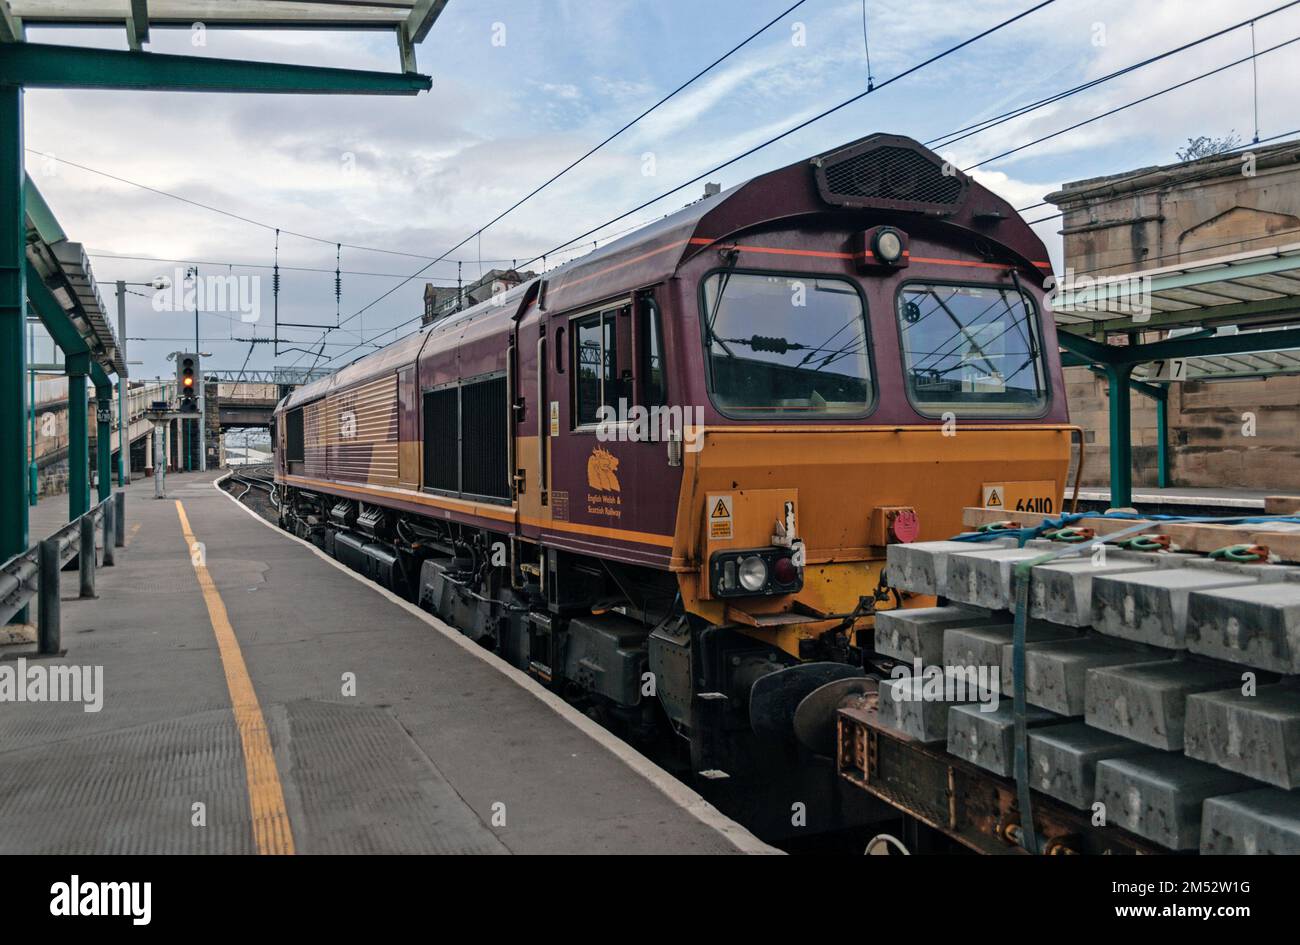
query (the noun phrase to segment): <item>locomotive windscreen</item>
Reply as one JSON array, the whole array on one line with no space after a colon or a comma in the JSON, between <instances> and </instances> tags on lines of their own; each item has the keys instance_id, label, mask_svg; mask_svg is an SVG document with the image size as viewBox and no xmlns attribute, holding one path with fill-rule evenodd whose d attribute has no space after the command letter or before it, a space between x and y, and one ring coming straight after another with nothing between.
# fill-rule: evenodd
<instances>
[{"instance_id":1,"label":"locomotive windscreen","mask_svg":"<svg viewBox=\"0 0 1300 945\"><path fill-rule=\"evenodd\" d=\"M837 278L794 277L724 270L708 277L704 282L702 314L712 396L719 411L736 416L786 416L809 417L860 416L867 411L871 397L870 357L862 297L851 283Z\"/></svg>"},{"instance_id":2,"label":"locomotive windscreen","mask_svg":"<svg viewBox=\"0 0 1300 945\"><path fill-rule=\"evenodd\" d=\"M1036 311L1025 296L1006 286L911 283L904 286L898 295L898 317L910 399L920 412L936 415L950 411L957 415L1038 414L1046 405L1046 384Z\"/></svg>"}]
</instances>

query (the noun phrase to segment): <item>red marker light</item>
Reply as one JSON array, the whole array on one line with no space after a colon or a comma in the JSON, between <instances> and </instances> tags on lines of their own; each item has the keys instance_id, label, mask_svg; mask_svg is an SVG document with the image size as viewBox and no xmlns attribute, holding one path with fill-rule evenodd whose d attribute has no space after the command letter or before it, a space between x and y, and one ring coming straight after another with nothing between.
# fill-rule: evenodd
<instances>
[{"instance_id":1,"label":"red marker light","mask_svg":"<svg viewBox=\"0 0 1300 945\"><path fill-rule=\"evenodd\" d=\"M776 559L773 565L773 575L776 582L782 585L790 585L798 582L798 571L790 557L781 557Z\"/></svg>"}]
</instances>

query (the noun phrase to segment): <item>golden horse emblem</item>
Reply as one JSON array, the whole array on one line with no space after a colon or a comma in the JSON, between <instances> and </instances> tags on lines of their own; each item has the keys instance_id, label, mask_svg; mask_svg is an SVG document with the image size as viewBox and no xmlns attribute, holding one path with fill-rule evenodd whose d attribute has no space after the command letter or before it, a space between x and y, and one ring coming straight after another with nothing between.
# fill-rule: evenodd
<instances>
[{"instance_id":1,"label":"golden horse emblem","mask_svg":"<svg viewBox=\"0 0 1300 945\"><path fill-rule=\"evenodd\" d=\"M620 486L616 473L619 463L619 459L602 447L596 447L589 458L587 464L588 482L590 487L595 490L615 492L620 492Z\"/></svg>"}]
</instances>

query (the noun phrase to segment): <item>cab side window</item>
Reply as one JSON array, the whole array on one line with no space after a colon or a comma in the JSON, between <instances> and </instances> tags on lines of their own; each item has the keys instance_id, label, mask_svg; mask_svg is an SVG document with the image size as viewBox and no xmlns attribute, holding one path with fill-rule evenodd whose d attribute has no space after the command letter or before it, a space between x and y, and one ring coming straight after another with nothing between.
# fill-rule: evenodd
<instances>
[{"instance_id":1,"label":"cab side window","mask_svg":"<svg viewBox=\"0 0 1300 945\"><path fill-rule=\"evenodd\" d=\"M667 405L667 388L661 318L658 306L651 299L645 299L640 304L637 346L638 357L637 372L639 383L639 403L646 408Z\"/></svg>"},{"instance_id":2,"label":"cab side window","mask_svg":"<svg viewBox=\"0 0 1300 945\"><path fill-rule=\"evenodd\" d=\"M631 401L633 377L631 357L632 340L631 309L629 305L582 316L571 323L572 351L570 359L573 377L574 427L594 425L600 421L600 407L605 406L617 410L620 400Z\"/></svg>"}]
</instances>

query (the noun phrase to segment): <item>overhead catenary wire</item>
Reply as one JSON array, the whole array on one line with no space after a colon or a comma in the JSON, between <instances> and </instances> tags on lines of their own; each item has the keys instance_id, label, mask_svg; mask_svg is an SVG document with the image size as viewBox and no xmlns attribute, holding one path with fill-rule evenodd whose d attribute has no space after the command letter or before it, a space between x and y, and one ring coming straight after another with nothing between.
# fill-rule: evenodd
<instances>
[{"instance_id":1,"label":"overhead catenary wire","mask_svg":"<svg viewBox=\"0 0 1300 945\"><path fill-rule=\"evenodd\" d=\"M1044 8L1053 4L1056 0L1041 0L1031 6L919 62L875 86L873 90L865 90L779 133L706 171L571 239L525 261L525 266L561 251L573 244L696 183L793 134L855 103L868 95L887 87ZM418 320L418 316L399 323L372 337L372 340L394 332ZM350 352L344 351L329 360L337 360Z\"/></svg>"},{"instance_id":2,"label":"overhead catenary wire","mask_svg":"<svg viewBox=\"0 0 1300 945\"><path fill-rule=\"evenodd\" d=\"M1072 131L1163 95L1205 79L1231 68L1254 60L1259 57L1286 47L1300 41L1300 35L1256 53L1233 61L1134 100L1107 110L1098 114L985 159L962 169L966 173Z\"/></svg>"},{"instance_id":3,"label":"overhead catenary wire","mask_svg":"<svg viewBox=\"0 0 1300 945\"><path fill-rule=\"evenodd\" d=\"M874 77L872 72L869 42L867 0L861 0L864 49L867 73L867 89L869 92L874 90Z\"/></svg>"},{"instance_id":4,"label":"overhead catenary wire","mask_svg":"<svg viewBox=\"0 0 1300 945\"><path fill-rule=\"evenodd\" d=\"M1142 103L1158 96L1185 86L1251 60L1259 56L1265 55L1296 42L1300 41L1300 37L1295 38L1279 43L1267 49L1257 52L1251 56L1242 58L1208 71L1192 78L1165 88L1151 94L1112 109L1110 109L1094 117L1078 123L1069 127L1028 142L1000 155L985 160L965 170L970 170L985 164L1041 143L1056 137L1069 131L1074 130L1081 126L1109 116L1133 106ZM1174 50L1153 59L1163 58L1167 55L1185 48L1189 48L1207 39L1211 38L1241 27L1243 24L1247 24L1251 21L1243 21L1243 23L1239 23L1219 31L1192 43L1187 44L1177 50ZM1287 8L1296 5L1294 1L1283 5L1265 14L1260 17L1268 16ZM387 331L372 337L380 337L383 335L399 329L414 320L407 320L406 322L400 323ZM1051 219L1055 216L1060 216L1060 214L1055 214L1033 221L1029 221L1031 225ZM350 351L342 351L331 360L337 359L347 355ZM568 242L571 243L589 234L584 234ZM1124 74L1132 69L1120 70L1119 74ZM689 181L684 186L688 186L696 181ZM615 222L622 217L620 217L608 222ZM1279 135L1278 137L1285 137L1285 135ZM705 176L714 172L710 171ZM1274 140L1270 138L1265 140ZM564 246L569 244L560 244Z\"/></svg>"},{"instance_id":5,"label":"overhead catenary wire","mask_svg":"<svg viewBox=\"0 0 1300 945\"><path fill-rule=\"evenodd\" d=\"M1010 110L988 119L984 119L924 142L929 147L938 150L1007 122L1030 112L1089 90L1201 45L1245 27L1252 27L1255 22L1275 15L1300 4L1300 0L1291 0L1250 19L1245 19L1163 52L1131 64L1107 74Z\"/></svg>"},{"instance_id":6,"label":"overhead catenary wire","mask_svg":"<svg viewBox=\"0 0 1300 945\"><path fill-rule=\"evenodd\" d=\"M260 220L223 208L117 175L103 170L27 146L25 151L43 158L149 192L251 225L300 239L333 246L340 242L335 238L327 238L290 229ZM342 246L355 250L418 259L432 259L427 255L343 241Z\"/></svg>"},{"instance_id":7,"label":"overhead catenary wire","mask_svg":"<svg viewBox=\"0 0 1300 945\"><path fill-rule=\"evenodd\" d=\"M1300 134L1300 127L1262 139L1258 142L1240 145L1216 153L1207 157L1220 158L1237 154L1247 153L1256 144L1265 144ZM1140 178L1150 173L1149 169L1134 172L1130 174L1118 176L1107 180L1107 185L1113 187L1121 185L1128 181ZM1053 206L1050 202L1044 200L1016 209L1019 214L1038 207ZM1135 196L1158 191L1164 185L1154 185L1132 191ZM1214 175L1213 171L1186 178L1186 181L1198 181ZM1057 213L1030 222L1031 224L1048 220L1061 215Z\"/></svg>"},{"instance_id":8,"label":"overhead catenary wire","mask_svg":"<svg viewBox=\"0 0 1300 945\"><path fill-rule=\"evenodd\" d=\"M478 238L480 253L482 232L489 228L562 177L706 74L757 38L794 10L803 5L808 0L798 0L693 75L590 149L490 220L471 233L403 281L390 288L344 320L341 324L351 321L407 283L419 277L433 265L443 260L457 249L474 239ZM540 260L540 255L527 262ZM1045 0L1044 5L1055 0ZM480 257L479 263L481 271L482 261Z\"/></svg>"},{"instance_id":9,"label":"overhead catenary wire","mask_svg":"<svg viewBox=\"0 0 1300 945\"><path fill-rule=\"evenodd\" d=\"M1216 153L1213 158L1224 158L1249 152L1251 148L1285 138L1300 135L1300 128L1298 128L1247 144ZM1157 192L1169 186L1165 183L1158 183L1150 186L1123 192L1126 197L1140 196ZM1180 179L1178 183L1191 183L1219 176L1220 170L1214 169ZM1107 181L1107 185L1112 188L1147 175L1151 171L1141 171ZM1270 239L1279 234L1294 232L1300 232L1300 228L1278 230L1264 236L1239 239L1218 245L1228 245L1260 239ZM1064 212L1058 212L1027 221L1030 226L1062 217ZM1016 209L1019 214L1028 210L1051 205L1047 200ZM1166 258L1162 257L1152 257L1148 260Z\"/></svg>"}]
</instances>

